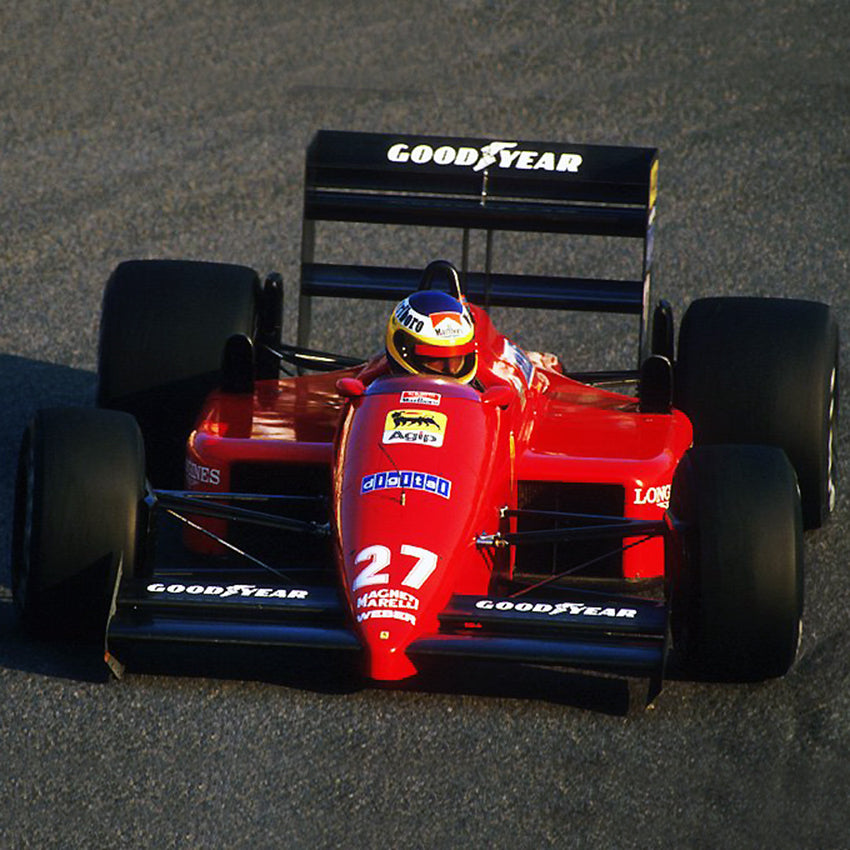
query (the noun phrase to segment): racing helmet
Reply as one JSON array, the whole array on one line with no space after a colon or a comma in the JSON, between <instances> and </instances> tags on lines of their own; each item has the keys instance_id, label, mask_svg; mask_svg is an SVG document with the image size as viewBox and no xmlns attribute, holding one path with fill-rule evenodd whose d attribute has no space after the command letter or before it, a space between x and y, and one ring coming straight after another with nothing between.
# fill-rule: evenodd
<instances>
[{"instance_id":1,"label":"racing helmet","mask_svg":"<svg viewBox=\"0 0 850 850\"><path fill-rule=\"evenodd\" d=\"M394 308L388 323L386 335L386 349L388 361L392 371L448 377L467 384L475 375L477 367L477 352L471 316L461 301L445 292L436 290L420 290L407 297Z\"/></svg>"}]
</instances>

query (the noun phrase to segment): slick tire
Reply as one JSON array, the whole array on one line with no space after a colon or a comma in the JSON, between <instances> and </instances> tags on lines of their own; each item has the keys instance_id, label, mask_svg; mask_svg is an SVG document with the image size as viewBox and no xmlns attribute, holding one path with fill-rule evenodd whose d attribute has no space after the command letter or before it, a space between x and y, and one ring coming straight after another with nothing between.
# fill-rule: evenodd
<instances>
[{"instance_id":1,"label":"slick tire","mask_svg":"<svg viewBox=\"0 0 850 850\"><path fill-rule=\"evenodd\" d=\"M678 530L679 552L667 561L676 565L671 578L672 594L671 621L675 648L692 672L727 681L752 681L781 676L791 667L797 654L803 611L803 559L801 510L795 473L785 454L777 448L760 446L708 446L690 449L677 468L672 485L670 513Z\"/></svg>"},{"instance_id":2,"label":"slick tire","mask_svg":"<svg viewBox=\"0 0 850 850\"><path fill-rule=\"evenodd\" d=\"M692 302L683 319L679 339L675 379L675 405L689 416L694 426L694 445L734 443L771 445L785 450L795 469L800 483L805 528L820 528L832 511L836 500L839 341L837 325L827 305L809 301L754 298L709 298Z\"/></svg>"},{"instance_id":3,"label":"slick tire","mask_svg":"<svg viewBox=\"0 0 850 850\"><path fill-rule=\"evenodd\" d=\"M207 394L220 383L222 354L229 337L239 333L253 340L257 328L261 288L256 272L244 266L175 260L147 260L121 263L108 280L103 299L99 347L97 403L101 407L125 411L136 417L145 439L151 482L158 487L182 487L185 443Z\"/></svg>"},{"instance_id":4,"label":"slick tire","mask_svg":"<svg viewBox=\"0 0 850 850\"><path fill-rule=\"evenodd\" d=\"M135 420L126 413L86 408L46 409L36 413L23 435L16 484L12 563L12 596L25 628L36 636L93 639L103 636L118 570L127 578L139 569L145 526L145 465L142 438Z\"/></svg>"}]
</instances>

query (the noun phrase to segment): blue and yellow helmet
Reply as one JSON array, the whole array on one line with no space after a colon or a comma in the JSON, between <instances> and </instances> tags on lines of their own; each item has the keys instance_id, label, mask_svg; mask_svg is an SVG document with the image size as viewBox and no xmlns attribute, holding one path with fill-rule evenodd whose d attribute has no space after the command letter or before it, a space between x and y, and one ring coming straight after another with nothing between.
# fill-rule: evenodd
<instances>
[{"instance_id":1,"label":"blue and yellow helmet","mask_svg":"<svg viewBox=\"0 0 850 850\"><path fill-rule=\"evenodd\" d=\"M386 337L386 351L391 367L396 371L453 378L462 383L468 383L475 375L477 367L477 351L472 320L468 311L459 300L445 292L436 290L420 290L407 297L396 306L388 322Z\"/></svg>"}]
</instances>

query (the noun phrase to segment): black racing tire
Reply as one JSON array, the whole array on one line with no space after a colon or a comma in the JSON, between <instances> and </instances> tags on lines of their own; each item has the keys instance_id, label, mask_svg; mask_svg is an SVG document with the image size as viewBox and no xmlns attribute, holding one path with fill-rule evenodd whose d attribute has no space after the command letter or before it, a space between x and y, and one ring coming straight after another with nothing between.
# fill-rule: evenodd
<instances>
[{"instance_id":1,"label":"black racing tire","mask_svg":"<svg viewBox=\"0 0 850 850\"><path fill-rule=\"evenodd\" d=\"M784 453L777 448L761 446L709 446L690 449L679 464L672 485L670 512L679 536L675 557L668 552L668 563L676 565L669 577L671 589L671 624L675 649L691 672L730 681L756 681L784 675L795 661L801 630L803 607L803 565L802 518L795 471Z\"/></svg>"},{"instance_id":2,"label":"black racing tire","mask_svg":"<svg viewBox=\"0 0 850 850\"><path fill-rule=\"evenodd\" d=\"M694 445L729 444L762 444L783 448L791 461L799 478L805 528L821 527L836 503L839 336L837 325L826 304L797 300L723 297L697 300L690 305L681 323L675 379L675 406L684 411L694 424Z\"/></svg>"},{"instance_id":3,"label":"black racing tire","mask_svg":"<svg viewBox=\"0 0 850 850\"><path fill-rule=\"evenodd\" d=\"M120 563L122 576L129 577L141 569L141 554L146 531L144 447L137 423L128 414L91 408L62 408L37 411L26 429L21 444L16 485L12 561L12 596L25 628L37 636L55 637L102 638Z\"/></svg>"},{"instance_id":4,"label":"black racing tire","mask_svg":"<svg viewBox=\"0 0 850 850\"><path fill-rule=\"evenodd\" d=\"M111 276L104 292L100 330L97 403L101 407L125 411L136 417L145 439L151 482L158 487L182 487L185 443L206 396L220 384L222 352L229 337L239 333L253 339L257 330L261 288L257 272L245 266L177 260L145 260L120 263Z\"/></svg>"}]
</instances>

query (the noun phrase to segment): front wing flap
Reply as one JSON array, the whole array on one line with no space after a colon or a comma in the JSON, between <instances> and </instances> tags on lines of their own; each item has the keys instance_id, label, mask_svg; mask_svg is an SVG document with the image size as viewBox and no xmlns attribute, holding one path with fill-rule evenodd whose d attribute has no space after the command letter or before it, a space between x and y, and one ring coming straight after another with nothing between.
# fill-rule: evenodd
<instances>
[{"instance_id":1,"label":"front wing flap","mask_svg":"<svg viewBox=\"0 0 850 850\"><path fill-rule=\"evenodd\" d=\"M139 643L222 644L271 647L295 647L360 651L361 644L346 623L343 606L336 588L273 584L255 573L223 577L221 571L171 574L145 582L135 581L122 585L107 627L106 653L120 658Z\"/></svg>"},{"instance_id":2,"label":"front wing flap","mask_svg":"<svg viewBox=\"0 0 850 850\"><path fill-rule=\"evenodd\" d=\"M553 598L454 596L440 618L440 632L415 641L408 650L410 657L445 656L528 662L597 670L627 675L661 676L667 650L667 606L660 601L572 589L565 597Z\"/></svg>"}]
</instances>

